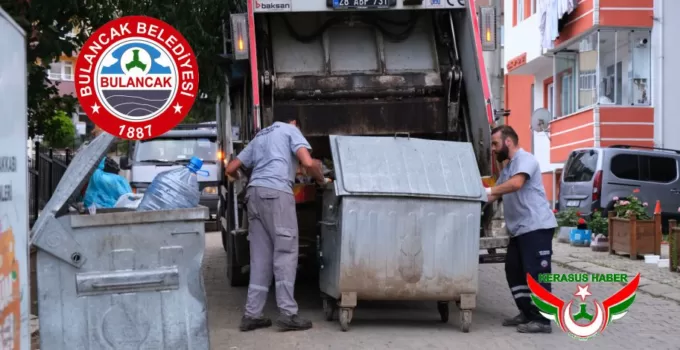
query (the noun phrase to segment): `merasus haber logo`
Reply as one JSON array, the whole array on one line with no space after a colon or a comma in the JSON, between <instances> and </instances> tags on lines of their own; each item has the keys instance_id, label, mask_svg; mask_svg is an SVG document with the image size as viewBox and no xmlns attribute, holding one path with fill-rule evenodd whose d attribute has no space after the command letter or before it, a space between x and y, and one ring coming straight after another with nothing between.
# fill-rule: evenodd
<instances>
[{"instance_id":1,"label":"merasus haber logo","mask_svg":"<svg viewBox=\"0 0 680 350\"><path fill-rule=\"evenodd\" d=\"M160 20L144 16L127 16L109 22L92 34L83 47L77 60L75 85L80 104L90 119L105 131L120 138L137 140L157 137L171 129L182 121L193 105L198 91L198 69L194 52L184 37L170 25Z\"/></svg>"},{"instance_id":2,"label":"merasus haber logo","mask_svg":"<svg viewBox=\"0 0 680 350\"><path fill-rule=\"evenodd\" d=\"M592 304L594 308L594 313L588 313L586 299L592 295L590 291L590 284L578 285L575 296L581 299L576 313L572 314L573 299L566 302L548 291L527 273L527 284L532 293L531 298L543 316L557 324L562 330L578 340L585 341L603 332L611 323L624 317L635 300L636 293L640 280L639 272L633 279L617 292L600 303L596 299L592 299ZM553 274L546 276L539 275L540 282L623 282L628 279L626 275L620 276L616 274L589 275L585 274L570 274L560 275Z\"/></svg>"}]
</instances>

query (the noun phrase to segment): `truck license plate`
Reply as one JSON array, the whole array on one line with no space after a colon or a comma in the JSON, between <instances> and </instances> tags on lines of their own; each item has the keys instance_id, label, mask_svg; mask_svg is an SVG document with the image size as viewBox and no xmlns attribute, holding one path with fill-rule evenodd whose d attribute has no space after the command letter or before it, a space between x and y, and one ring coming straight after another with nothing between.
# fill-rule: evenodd
<instances>
[{"instance_id":1,"label":"truck license plate","mask_svg":"<svg viewBox=\"0 0 680 350\"><path fill-rule=\"evenodd\" d=\"M394 0L333 0L333 9L343 9L366 8L366 9L373 8L387 8L393 6Z\"/></svg>"},{"instance_id":2,"label":"truck license plate","mask_svg":"<svg viewBox=\"0 0 680 350\"><path fill-rule=\"evenodd\" d=\"M571 200L573 201L567 201L567 207L578 207L580 202L576 200Z\"/></svg>"}]
</instances>

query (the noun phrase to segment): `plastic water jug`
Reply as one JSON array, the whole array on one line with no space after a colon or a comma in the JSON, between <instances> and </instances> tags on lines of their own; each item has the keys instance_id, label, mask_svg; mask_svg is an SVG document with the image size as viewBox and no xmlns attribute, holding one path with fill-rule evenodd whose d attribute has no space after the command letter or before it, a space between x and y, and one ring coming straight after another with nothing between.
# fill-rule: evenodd
<instances>
[{"instance_id":1,"label":"plastic water jug","mask_svg":"<svg viewBox=\"0 0 680 350\"><path fill-rule=\"evenodd\" d=\"M200 170L203 164L202 160L196 157L192 157L189 163L184 167L159 173L154 179L146 191L142 200L137 209L138 211L161 210L168 210L186 208L193 208L198 206L200 198L200 194L197 177L198 172L208 173Z\"/></svg>"}]
</instances>

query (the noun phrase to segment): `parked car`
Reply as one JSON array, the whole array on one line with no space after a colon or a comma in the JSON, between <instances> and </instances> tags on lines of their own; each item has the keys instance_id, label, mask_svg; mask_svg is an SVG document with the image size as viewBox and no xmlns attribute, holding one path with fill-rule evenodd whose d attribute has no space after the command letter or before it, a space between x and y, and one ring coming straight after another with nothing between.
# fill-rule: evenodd
<instances>
[{"instance_id":1,"label":"parked car","mask_svg":"<svg viewBox=\"0 0 680 350\"><path fill-rule=\"evenodd\" d=\"M680 186L679 169L680 151L658 148L648 148L622 145L603 148L583 148L572 151L565 165L560 182L560 193L559 198L560 210L574 208L587 215L598 209L605 215L614 207L614 197L624 198L631 195L634 189L639 189L638 198L648 203L648 214L653 216L656 200L661 200L663 228L666 233L667 219L680 217L678 210L680 206Z\"/></svg>"}]
</instances>

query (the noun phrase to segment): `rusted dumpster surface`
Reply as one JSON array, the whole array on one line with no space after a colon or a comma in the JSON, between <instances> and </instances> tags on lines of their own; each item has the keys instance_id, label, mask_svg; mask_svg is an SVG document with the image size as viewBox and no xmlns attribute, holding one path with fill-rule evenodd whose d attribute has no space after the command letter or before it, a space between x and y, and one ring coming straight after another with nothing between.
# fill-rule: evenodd
<instances>
[{"instance_id":1,"label":"rusted dumpster surface","mask_svg":"<svg viewBox=\"0 0 680 350\"><path fill-rule=\"evenodd\" d=\"M320 246L321 263L320 288L327 298L325 304L328 318L332 317L336 307L340 307L340 320L343 330L347 329L357 300L430 300L439 302L442 319L448 320L448 301L455 301L464 312L463 330L467 331L477 291L481 211L481 204L486 198L473 149L469 143L425 140L406 137L374 137L330 136L336 178L334 185L325 190Z\"/></svg>"}]
</instances>

